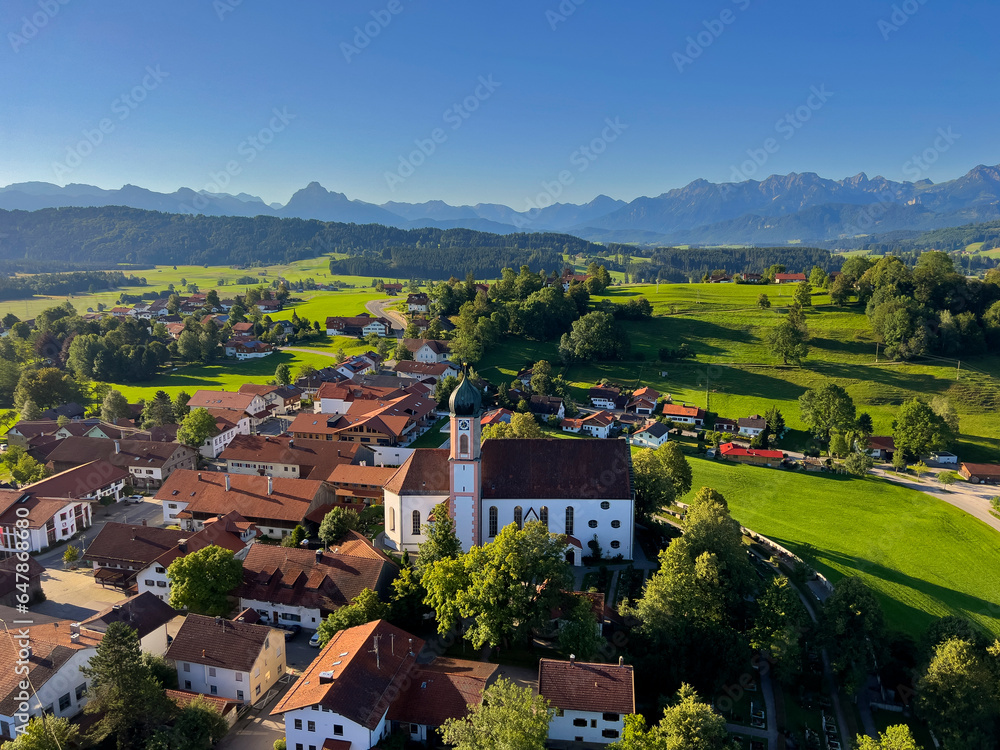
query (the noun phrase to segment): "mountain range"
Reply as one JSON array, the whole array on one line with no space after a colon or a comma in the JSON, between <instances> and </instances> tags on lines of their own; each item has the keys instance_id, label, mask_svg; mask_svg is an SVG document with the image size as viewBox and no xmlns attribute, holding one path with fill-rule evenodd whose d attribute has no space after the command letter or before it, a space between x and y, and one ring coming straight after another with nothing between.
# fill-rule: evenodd
<instances>
[{"instance_id":1,"label":"mountain range","mask_svg":"<svg viewBox=\"0 0 1000 750\"><path fill-rule=\"evenodd\" d=\"M594 242L619 242L646 245L756 245L856 243L858 236L905 230L928 230L1000 219L1000 166L979 165L960 178L936 184L928 180L901 182L860 174L836 181L811 173L794 173L735 183L716 184L701 179L654 197L639 197L629 203L602 195L583 205L560 203L522 213L500 203L453 206L438 200L415 204L391 202L380 205L354 200L314 182L295 192L286 204L266 203L258 196L199 192L184 187L173 193L159 193L129 184L113 191L83 184L60 186L42 182L16 183L0 189L0 209L16 210L117 205L164 212L226 216L270 216L362 224L374 223L406 229L433 227L442 229L463 228L502 234L545 231L569 233Z\"/></svg>"}]
</instances>

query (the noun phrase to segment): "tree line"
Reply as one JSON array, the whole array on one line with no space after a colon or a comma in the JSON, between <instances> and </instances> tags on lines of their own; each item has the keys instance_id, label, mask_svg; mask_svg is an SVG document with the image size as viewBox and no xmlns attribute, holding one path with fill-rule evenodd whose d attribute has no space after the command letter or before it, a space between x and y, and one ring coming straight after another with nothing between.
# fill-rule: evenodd
<instances>
[{"instance_id":1,"label":"tree line","mask_svg":"<svg viewBox=\"0 0 1000 750\"><path fill-rule=\"evenodd\" d=\"M684 283L718 271L728 274L747 272L763 274L774 265L805 271L817 265L828 272L840 270L841 258L824 249L809 247L681 248L655 248L648 262L631 262L628 266L628 272L634 282L655 282Z\"/></svg>"}]
</instances>

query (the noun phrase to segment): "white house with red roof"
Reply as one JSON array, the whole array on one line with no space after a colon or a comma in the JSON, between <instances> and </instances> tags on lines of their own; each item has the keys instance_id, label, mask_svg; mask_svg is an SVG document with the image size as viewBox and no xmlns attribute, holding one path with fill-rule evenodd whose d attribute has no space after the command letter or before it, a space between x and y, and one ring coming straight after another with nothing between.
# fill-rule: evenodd
<instances>
[{"instance_id":1,"label":"white house with red roof","mask_svg":"<svg viewBox=\"0 0 1000 750\"><path fill-rule=\"evenodd\" d=\"M662 410L663 416L673 422L692 425L698 427L704 426L705 411L699 407L685 405L665 404Z\"/></svg>"},{"instance_id":2,"label":"white house with red roof","mask_svg":"<svg viewBox=\"0 0 1000 750\"><path fill-rule=\"evenodd\" d=\"M549 740L554 742L609 744L619 740L624 729L625 715L635 713L635 697L633 667L622 663L615 665L578 662L571 656L569 661L542 659L539 664L538 693L551 703L556 712L549 725Z\"/></svg>"}]
</instances>

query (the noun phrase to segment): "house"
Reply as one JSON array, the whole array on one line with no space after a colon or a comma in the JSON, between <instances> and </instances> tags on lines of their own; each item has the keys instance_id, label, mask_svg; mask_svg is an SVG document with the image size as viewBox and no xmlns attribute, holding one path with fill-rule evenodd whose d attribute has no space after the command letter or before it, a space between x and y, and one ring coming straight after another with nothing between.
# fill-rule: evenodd
<instances>
[{"instance_id":1,"label":"house","mask_svg":"<svg viewBox=\"0 0 1000 750\"><path fill-rule=\"evenodd\" d=\"M374 373L378 360L377 356L371 357L364 355L360 355L351 357L337 365L337 372L349 379L367 374Z\"/></svg>"},{"instance_id":2,"label":"house","mask_svg":"<svg viewBox=\"0 0 1000 750\"><path fill-rule=\"evenodd\" d=\"M466 715L468 706L482 705L484 691L493 681L500 666L481 662L439 657L429 664L418 664L411 674L411 679L390 707L387 716L394 731L400 731L407 735L411 741L425 743L438 740L436 730L449 719L460 718Z\"/></svg>"},{"instance_id":3,"label":"house","mask_svg":"<svg viewBox=\"0 0 1000 750\"><path fill-rule=\"evenodd\" d=\"M328 483L334 488L339 503L360 503L381 505L384 498L383 487L391 478L398 467L386 467L362 464L360 465L340 465L333 467L327 479Z\"/></svg>"},{"instance_id":4,"label":"house","mask_svg":"<svg viewBox=\"0 0 1000 750\"><path fill-rule=\"evenodd\" d=\"M896 450L894 439L892 436L872 436L868 438L867 451L872 458L882 461L891 461Z\"/></svg>"},{"instance_id":5,"label":"house","mask_svg":"<svg viewBox=\"0 0 1000 750\"><path fill-rule=\"evenodd\" d=\"M622 663L621 658L618 665L599 664L578 662L571 656L568 662L541 658L538 669L538 692L556 709L549 725L548 739L553 745L564 746L580 743L609 744L619 740L624 729L625 716L635 713L635 696L633 667Z\"/></svg>"},{"instance_id":6,"label":"house","mask_svg":"<svg viewBox=\"0 0 1000 750\"><path fill-rule=\"evenodd\" d=\"M657 402L660 397L660 393L646 386L643 386L633 392L631 400L626 404L625 411L647 416L652 416L656 410Z\"/></svg>"},{"instance_id":7,"label":"house","mask_svg":"<svg viewBox=\"0 0 1000 750\"><path fill-rule=\"evenodd\" d=\"M673 422L677 423L693 425L697 427L704 427L705 411L698 407L683 405L665 404L662 409L662 413L665 418Z\"/></svg>"},{"instance_id":8,"label":"house","mask_svg":"<svg viewBox=\"0 0 1000 750\"><path fill-rule=\"evenodd\" d=\"M234 511L259 528L263 535L278 539L290 534L296 525L302 524L307 514L316 508L334 502L333 492L322 480L282 478L209 472L182 471L173 473L155 497L162 502L164 524L180 524L183 530L190 532L201 530L206 522Z\"/></svg>"},{"instance_id":9,"label":"house","mask_svg":"<svg viewBox=\"0 0 1000 750\"><path fill-rule=\"evenodd\" d=\"M281 300L273 299L268 299L264 300L260 300L256 306L262 313L266 314L278 312L282 309L282 304Z\"/></svg>"},{"instance_id":10,"label":"house","mask_svg":"<svg viewBox=\"0 0 1000 750\"><path fill-rule=\"evenodd\" d=\"M737 420L733 420L728 418L716 417L713 428L717 432L734 435L739 433L739 424Z\"/></svg>"},{"instance_id":11,"label":"house","mask_svg":"<svg viewBox=\"0 0 1000 750\"><path fill-rule=\"evenodd\" d=\"M446 341L430 339L413 339L405 338L401 341L407 349L411 352L414 361L428 363L440 363L450 360L450 344Z\"/></svg>"},{"instance_id":12,"label":"house","mask_svg":"<svg viewBox=\"0 0 1000 750\"><path fill-rule=\"evenodd\" d=\"M403 391L402 395L384 399L354 399L342 413L299 414L287 430L297 439L320 440L337 440L384 446L403 445L432 423L436 409L436 402L431 398Z\"/></svg>"},{"instance_id":13,"label":"house","mask_svg":"<svg viewBox=\"0 0 1000 750\"><path fill-rule=\"evenodd\" d=\"M179 687L187 691L226 698L244 703L254 703L267 696L269 691L285 673L286 663L284 637L281 632L267 626L194 614L188 614L167 651L166 658L175 663Z\"/></svg>"},{"instance_id":14,"label":"house","mask_svg":"<svg viewBox=\"0 0 1000 750\"><path fill-rule=\"evenodd\" d=\"M0 489L0 557L19 551L39 552L55 544L69 539L92 525L92 505L91 501L68 498L50 498L37 495L26 489L16 490Z\"/></svg>"},{"instance_id":15,"label":"house","mask_svg":"<svg viewBox=\"0 0 1000 750\"><path fill-rule=\"evenodd\" d=\"M759 415L754 415L750 417L742 418L737 419L738 430L739 434L749 437L755 437L761 434L767 427L765 419Z\"/></svg>"},{"instance_id":16,"label":"house","mask_svg":"<svg viewBox=\"0 0 1000 750\"><path fill-rule=\"evenodd\" d=\"M273 414L287 415L295 413L300 407L301 403L302 390L294 385L279 385L245 384L240 386L238 393L245 394L253 394L261 396L265 403L266 407L271 408Z\"/></svg>"},{"instance_id":17,"label":"house","mask_svg":"<svg viewBox=\"0 0 1000 750\"><path fill-rule=\"evenodd\" d=\"M126 472L129 483L140 489L156 488L176 470L196 468L198 454L193 448L174 442L160 442L136 440L112 440L94 437L69 437L62 441L49 453L47 465L54 471L63 471L94 462L104 462Z\"/></svg>"},{"instance_id":18,"label":"house","mask_svg":"<svg viewBox=\"0 0 1000 750\"><path fill-rule=\"evenodd\" d=\"M233 412L226 410L219 410L207 409L215 421L217 433L207 439L199 449L199 454L207 458L217 458L236 436L242 434L249 434L249 417L240 418Z\"/></svg>"},{"instance_id":19,"label":"house","mask_svg":"<svg viewBox=\"0 0 1000 750\"><path fill-rule=\"evenodd\" d=\"M765 466L779 466L784 459L784 455L781 451L771 450L764 450L747 448L735 443L730 442L719 445L719 455L723 458L747 464Z\"/></svg>"},{"instance_id":20,"label":"house","mask_svg":"<svg viewBox=\"0 0 1000 750\"><path fill-rule=\"evenodd\" d=\"M707 278L707 283L713 284L724 283L732 283L733 279L732 275L726 274L717 274L711 276Z\"/></svg>"},{"instance_id":21,"label":"house","mask_svg":"<svg viewBox=\"0 0 1000 750\"><path fill-rule=\"evenodd\" d=\"M610 409L623 408L627 402L627 399L623 399L620 388L597 386L590 389L588 395L591 405L597 408Z\"/></svg>"},{"instance_id":22,"label":"house","mask_svg":"<svg viewBox=\"0 0 1000 750\"><path fill-rule=\"evenodd\" d=\"M111 309L109 312L113 317L120 318L134 317L135 313L133 308L123 306L119 306Z\"/></svg>"},{"instance_id":23,"label":"house","mask_svg":"<svg viewBox=\"0 0 1000 750\"><path fill-rule=\"evenodd\" d=\"M140 593L114 604L82 621L81 626L89 631L104 634L108 626L115 622L121 622L136 630L142 651L161 657L166 652L168 644L167 624L181 614L166 603L150 593Z\"/></svg>"},{"instance_id":24,"label":"house","mask_svg":"<svg viewBox=\"0 0 1000 750\"><path fill-rule=\"evenodd\" d=\"M347 379L332 367L326 367L315 371L311 375L296 377L295 386L301 389L302 393L307 396L312 397L323 383L330 382L341 382Z\"/></svg>"},{"instance_id":25,"label":"house","mask_svg":"<svg viewBox=\"0 0 1000 750\"><path fill-rule=\"evenodd\" d=\"M374 557L358 557L326 551L256 544L249 549L243 565L243 581L236 592L242 609L254 609L264 622L273 625L297 624L314 632L326 616L348 604L365 589L371 589L384 598L388 595L390 584L398 571L397 567L386 559Z\"/></svg>"},{"instance_id":26,"label":"house","mask_svg":"<svg viewBox=\"0 0 1000 750\"><path fill-rule=\"evenodd\" d=\"M606 410L602 410L593 414L587 415L581 418L561 420L560 426L564 432L578 433L582 432L592 437L599 438L608 438L615 423L614 415Z\"/></svg>"},{"instance_id":27,"label":"house","mask_svg":"<svg viewBox=\"0 0 1000 750\"><path fill-rule=\"evenodd\" d=\"M340 465L375 459L370 450L356 443L303 440L297 441L290 437L254 435L237 435L218 457L226 463L226 470L232 474L253 474L272 477L325 479L333 468ZM320 471L313 475L318 466Z\"/></svg>"},{"instance_id":28,"label":"house","mask_svg":"<svg viewBox=\"0 0 1000 750\"><path fill-rule=\"evenodd\" d=\"M86 412L83 406L75 402L72 402L45 410L41 414L42 420L58 420L61 416L71 420L79 420L84 418Z\"/></svg>"},{"instance_id":29,"label":"house","mask_svg":"<svg viewBox=\"0 0 1000 750\"><path fill-rule=\"evenodd\" d=\"M6 628L0 630L0 664L8 665L0 685L0 735L9 739L32 718L43 714L71 718L82 712L87 700L88 680L81 671L95 654L103 635L81 628L79 624L63 619L43 624L18 625L16 629Z\"/></svg>"},{"instance_id":30,"label":"house","mask_svg":"<svg viewBox=\"0 0 1000 750\"><path fill-rule=\"evenodd\" d=\"M93 501L109 499L117 503L122 497L125 486L130 476L127 471L103 460L97 460L61 472L24 487L23 491L30 492L43 497L66 498Z\"/></svg>"},{"instance_id":31,"label":"house","mask_svg":"<svg viewBox=\"0 0 1000 750\"><path fill-rule=\"evenodd\" d=\"M430 302L428 295L425 293L416 293L414 294L409 294L406 301L407 309L408 313L428 313Z\"/></svg>"},{"instance_id":32,"label":"house","mask_svg":"<svg viewBox=\"0 0 1000 750\"><path fill-rule=\"evenodd\" d=\"M479 391L465 378L450 396L450 447L446 449L416 449L385 486L385 544L392 549L414 551L424 539L422 525L438 503L448 502L454 513L456 532L465 550L488 543L506 526L536 519L548 525L552 532L570 537L566 560L574 564L581 563L582 545L575 535L597 538L602 548L631 560L634 529L634 500L631 477L631 452L626 440L583 440L533 439L481 440L482 403Z\"/></svg>"},{"instance_id":33,"label":"house","mask_svg":"<svg viewBox=\"0 0 1000 750\"><path fill-rule=\"evenodd\" d=\"M270 417L273 409L268 407L263 397L257 394L220 391L198 390L188 402L189 409L204 408L216 419L220 434L206 440L200 451L203 456L215 458L235 434L250 434L262 423Z\"/></svg>"},{"instance_id":34,"label":"house","mask_svg":"<svg viewBox=\"0 0 1000 750\"><path fill-rule=\"evenodd\" d=\"M447 377L457 377L460 369L451 362L431 363L404 360L396 363L393 369L399 378L421 380L431 380L436 383Z\"/></svg>"},{"instance_id":35,"label":"house","mask_svg":"<svg viewBox=\"0 0 1000 750\"><path fill-rule=\"evenodd\" d=\"M372 386L362 385L350 380L346 380L339 382L321 384L316 392L314 400L314 412L324 414L344 414L355 401L362 400L368 401L392 399L404 395L400 387L404 384L397 378L395 383L390 386Z\"/></svg>"},{"instance_id":36,"label":"house","mask_svg":"<svg viewBox=\"0 0 1000 750\"><path fill-rule=\"evenodd\" d=\"M383 286L384 291L391 296L401 293L403 290L403 283L385 283Z\"/></svg>"},{"instance_id":37,"label":"house","mask_svg":"<svg viewBox=\"0 0 1000 750\"><path fill-rule=\"evenodd\" d=\"M85 550L82 562L93 567L95 581L102 585L126 590L133 585L138 574L166 552L177 547L178 543L191 534L178 530L108 521Z\"/></svg>"},{"instance_id":38,"label":"house","mask_svg":"<svg viewBox=\"0 0 1000 750\"><path fill-rule=\"evenodd\" d=\"M16 555L0 559L0 606L15 607L19 604L26 605L36 602L42 591L40 578L45 568L32 557L28 557L26 561L22 561Z\"/></svg>"},{"instance_id":39,"label":"house","mask_svg":"<svg viewBox=\"0 0 1000 750\"><path fill-rule=\"evenodd\" d=\"M777 273L775 276L775 284L797 283L804 282L808 280L806 275L803 273Z\"/></svg>"},{"instance_id":40,"label":"house","mask_svg":"<svg viewBox=\"0 0 1000 750\"><path fill-rule=\"evenodd\" d=\"M748 272L744 272L741 276L744 283L751 284L758 284L762 282L763 278L762 274L758 273Z\"/></svg>"},{"instance_id":41,"label":"house","mask_svg":"<svg viewBox=\"0 0 1000 750\"><path fill-rule=\"evenodd\" d=\"M504 423L509 424L514 413L508 409L502 408L498 408L485 412L481 419L481 424L483 427L499 423Z\"/></svg>"},{"instance_id":42,"label":"house","mask_svg":"<svg viewBox=\"0 0 1000 750\"><path fill-rule=\"evenodd\" d=\"M364 337L373 333L381 337L389 336L393 330L391 321L383 317L375 318L365 312L360 315L352 317L328 317L326 321L327 336L347 336Z\"/></svg>"},{"instance_id":43,"label":"house","mask_svg":"<svg viewBox=\"0 0 1000 750\"><path fill-rule=\"evenodd\" d=\"M643 428L637 431L632 435L631 440L632 445L644 448L656 448L666 443L669 439L669 430L667 426L660 422L653 421Z\"/></svg>"},{"instance_id":44,"label":"house","mask_svg":"<svg viewBox=\"0 0 1000 750\"><path fill-rule=\"evenodd\" d=\"M264 343L254 339L245 341L238 341L232 340L224 344L224 352L226 357L234 357L239 361L243 361L251 359L257 359L269 356L274 352L274 347L270 344Z\"/></svg>"},{"instance_id":45,"label":"house","mask_svg":"<svg viewBox=\"0 0 1000 750\"><path fill-rule=\"evenodd\" d=\"M147 592L164 601L169 601L171 589L169 580L166 574L170 564L180 557L213 545L231 551L237 559L244 559L251 544L260 534L256 526L242 517L239 513L232 511L223 516L206 520L202 529L191 535L184 531L185 537L177 540L176 544L160 554L147 565L138 570L134 578L136 588L140 593Z\"/></svg>"},{"instance_id":46,"label":"house","mask_svg":"<svg viewBox=\"0 0 1000 750\"><path fill-rule=\"evenodd\" d=\"M963 462L959 471L959 474L968 481L972 483L993 484L1000 483L1000 465L996 464L979 464Z\"/></svg>"},{"instance_id":47,"label":"house","mask_svg":"<svg viewBox=\"0 0 1000 750\"><path fill-rule=\"evenodd\" d=\"M554 416L561 420L565 418L565 405L562 398L551 396L532 395L528 401L528 406L531 413L545 417Z\"/></svg>"}]
</instances>

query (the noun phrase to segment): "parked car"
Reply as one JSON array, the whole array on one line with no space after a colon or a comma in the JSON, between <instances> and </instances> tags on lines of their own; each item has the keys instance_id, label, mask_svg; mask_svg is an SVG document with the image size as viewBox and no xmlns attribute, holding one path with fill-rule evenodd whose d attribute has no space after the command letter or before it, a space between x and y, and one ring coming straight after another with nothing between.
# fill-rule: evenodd
<instances>
[{"instance_id":1,"label":"parked car","mask_svg":"<svg viewBox=\"0 0 1000 750\"><path fill-rule=\"evenodd\" d=\"M318 631L315 631L309 640L309 646L311 647L318 648L320 645L320 635Z\"/></svg>"},{"instance_id":2,"label":"parked car","mask_svg":"<svg viewBox=\"0 0 1000 750\"><path fill-rule=\"evenodd\" d=\"M141 503L145 500L144 496L140 495L130 495L125 498L126 502L133 504L137 504Z\"/></svg>"},{"instance_id":3,"label":"parked car","mask_svg":"<svg viewBox=\"0 0 1000 750\"><path fill-rule=\"evenodd\" d=\"M283 629L284 633L283 633L285 641L291 640L302 630L301 626L297 624L292 624L294 625L284 626Z\"/></svg>"}]
</instances>

